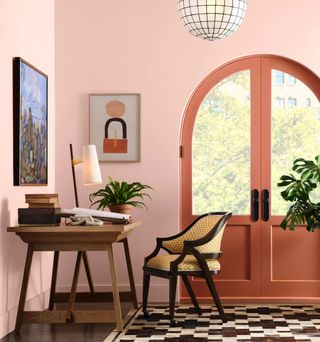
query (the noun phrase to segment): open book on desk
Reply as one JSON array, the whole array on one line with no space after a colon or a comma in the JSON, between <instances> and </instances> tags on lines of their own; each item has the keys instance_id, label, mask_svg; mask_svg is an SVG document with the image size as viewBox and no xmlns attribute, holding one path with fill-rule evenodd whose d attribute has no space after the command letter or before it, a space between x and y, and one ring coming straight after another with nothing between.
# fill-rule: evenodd
<instances>
[{"instance_id":1,"label":"open book on desk","mask_svg":"<svg viewBox=\"0 0 320 342\"><path fill-rule=\"evenodd\" d=\"M103 221L105 221L117 223L126 223L131 222L132 218L131 215L116 213L99 210L76 207L72 209L63 209L62 212L61 216L63 217L67 217L73 215L80 215L91 216L95 218L97 218Z\"/></svg>"}]
</instances>

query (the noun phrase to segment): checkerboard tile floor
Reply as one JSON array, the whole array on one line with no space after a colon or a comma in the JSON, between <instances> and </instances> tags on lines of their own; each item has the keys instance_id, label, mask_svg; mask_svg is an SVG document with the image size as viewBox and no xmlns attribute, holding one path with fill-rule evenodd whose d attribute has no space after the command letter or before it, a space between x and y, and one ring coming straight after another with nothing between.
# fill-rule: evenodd
<instances>
[{"instance_id":1,"label":"checkerboard tile floor","mask_svg":"<svg viewBox=\"0 0 320 342\"><path fill-rule=\"evenodd\" d=\"M184 305L177 306L175 312L175 318L178 323L177 327L170 327L168 318L170 309L166 306L158 305L147 308L151 316L147 319L144 318L141 309L140 309L122 333L115 337L113 341L148 341L152 342L165 341L175 342L178 341L186 342L225 341L302 341L320 341L320 306L298 305L293 306L283 305L278 306L272 305L239 305L235 306L225 305L224 308L228 319L228 323L222 323L215 307L211 307L207 305L201 305L203 312L202 316L198 316L192 307Z\"/></svg>"}]
</instances>

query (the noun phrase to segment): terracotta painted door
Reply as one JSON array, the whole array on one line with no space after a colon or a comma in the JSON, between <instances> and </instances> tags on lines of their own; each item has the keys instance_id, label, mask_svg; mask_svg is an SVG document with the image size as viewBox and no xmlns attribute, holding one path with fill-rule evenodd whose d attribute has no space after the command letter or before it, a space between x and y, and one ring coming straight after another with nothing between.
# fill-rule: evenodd
<instances>
[{"instance_id":1,"label":"terracotta painted door","mask_svg":"<svg viewBox=\"0 0 320 342\"><path fill-rule=\"evenodd\" d=\"M212 73L198 86L188 104L183 125L181 143L183 151L181 162L182 178L182 228L188 224L201 213L213 211L233 211L233 216L225 232L222 248L224 254L221 260L222 272L215 280L221 297L234 299L241 298L308 298L320 295L320 236L318 232L311 234L301 229L294 232L283 231L278 227L287 208L276 185L281 175L288 173L293 160L298 157L313 158L320 152L320 107L318 98L320 97L320 81L314 74L296 63L280 57L264 56L253 56L228 63ZM191 282L199 297L209 297L204 281L195 278ZM181 295L182 300L187 297L185 290L182 286Z\"/></svg>"}]
</instances>

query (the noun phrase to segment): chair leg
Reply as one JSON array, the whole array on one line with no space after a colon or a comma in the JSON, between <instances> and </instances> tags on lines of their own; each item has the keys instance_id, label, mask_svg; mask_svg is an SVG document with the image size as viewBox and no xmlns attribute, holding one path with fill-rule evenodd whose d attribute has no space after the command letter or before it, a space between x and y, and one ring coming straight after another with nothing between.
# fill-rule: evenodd
<instances>
[{"instance_id":1,"label":"chair leg","mask_svg":"<svg viewBox=\"0 0 320 342\"><path fill-rule=\"evenodd\" d=\"M189 295L196 310L198 314L198 315L202 315L202 311L200 307L199 306L192 288L187 275L183 274L182 273L182 278L187 290Z\"/></svg>"},{"instance_id":2,"label":"chair leg","mask_svg":"<svg viewBox=\"0 0 320 342\"><path fill-rule=\"evenodd\" d=\"M221 318L224 323L228 322L227 321L226 315L225 315L223 307L222 307L220 299L218 294L211 276L210 273L205 272L205 277L208 287L213 298L220 315Z\"/></svg>"},{"instance_id":3,"label":"chair leg","mask_svg":"<svg viewBox=\"0 0 320 342\"><path fill-rule=\"evenodd\" d=\"M173 272L171 272L171 276L169 282L169 312L170 326L176 326L177 322L174 319L175 300L176 294L177 277L177 273Z\"/></svg>"},{"instance_id":4,"label":"chair leg","mask_svg":"<svg viewBox=\"0 0 320 342\"><path fill-rule=\"evenodd\" d=\"M147 306L149 290L150 280L150 274L149 274L144 271L143 278L143 309L144 317L147 318L149 317L149 314L147 310Z\"/></svg>"}]
</instances>

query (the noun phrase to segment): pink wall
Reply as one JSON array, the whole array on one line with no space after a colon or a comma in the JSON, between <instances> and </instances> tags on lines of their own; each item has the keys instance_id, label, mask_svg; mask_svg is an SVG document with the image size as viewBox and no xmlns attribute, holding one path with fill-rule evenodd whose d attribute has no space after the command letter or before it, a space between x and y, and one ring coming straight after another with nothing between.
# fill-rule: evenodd
<instances>
[{"instance_id":1,"label":"pink wall","mask_svg":"<svg viewBox=\"0 0 320 342\"><path fill-rule=\"evenodd\" d=\"M1 43L0 62L0 93L1 119L0 140L2 164L0 174L0 338L13 329L15 320L26 250L26 245L16 236L6 232L7 225L17 225L17 207L25 207L24 198L24 193L43 192L53 192L55 188L54 150L55 152L54 123L54 14L53 0L0 0L0 39ZM12 94L12 58L16 56L20 56L46 73L49 77L49 186L43 187L13 187L13 171ZM43 306L45 297L50 284L50 277L51 255L46 253L37 253L34 257L29 289L27 297L29 306Z\"/></svg>"},{"instance_id":2,"label":"pink wall","mask_svg":"<svg viewBox=\"0 0 320 342\"><path fill-rule=\"evenodd\" d=\"M320 76L320 50L319 46L320 28L318 17L320 6L319 0L309 0L307 6L296 0L249 1L246 19L240 29L228 39L212 42L200 40L187 33L178 18L176 1L125 0L121 1L103 0L56 0L56 89L57 129L56 148L58 152L56 158L56 188L65 207L74 207L68 149L68 143L73 142L76 154L80 153L81 146L89 142L89 130L88 93L141 93L141 123L142 163L101 163L103 178L110 176L116 179L138 180L154 186L153 199L148 211L135 211L134 218L143 220L143 224L130 239L137 290L141 293L142 276L141 267L144 257L153 249L156 237L170 235L179 229L179 188L180 184L178 151L181 122L186 103L196 85L211 71L225 62L245 55L266 53L286 56L305 65ZM105 255L90 252L95 282L102 288L111 286L107 274ZM60 271L59 283L61 288L70 285L74 256L65 256ZM152 281L151 300L167 300L167 283L158 278ZM124 287L128 286L128 281L124 270L122 252L117 246L119 282ZM88 206L87 195L97 189L80 187L80 201L82 206ZM85 280L82 275L81 283L85 288ZM77 170L79 177L82 170Z\"/></svg>"}]
</instances>

